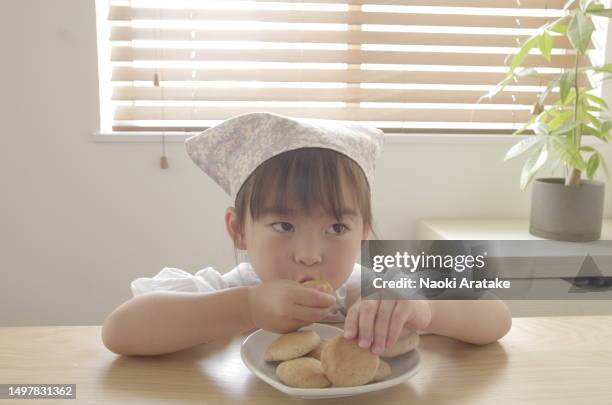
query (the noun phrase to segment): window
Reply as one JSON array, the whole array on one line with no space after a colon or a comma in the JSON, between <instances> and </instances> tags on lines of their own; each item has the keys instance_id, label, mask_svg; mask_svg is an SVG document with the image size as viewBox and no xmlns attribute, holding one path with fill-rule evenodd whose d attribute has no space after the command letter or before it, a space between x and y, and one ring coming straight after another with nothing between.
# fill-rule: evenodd
<instances>
[{"instance_id":1,"label":"window","mask_svg":"<svg viewBox=\"0 0 612 405\"><path fill-rule=\"evenodd\" d=\"M234 115L262 110L295 116L361 121L374 125L389 133L510 133L529 120L537 92L545 87L547 79L524 77L491 100L476 104L479 97L504 78L512 52L541 25L563 14L564 0L344 0L274 1L130 0L98 0L101 81L102 131L127 133L183 133L202 130ZM551 62L546 61L537 50L532 50L526 61L546 76L574 66L575 54L566 38L556 37ZM606 27L602 26L594 36L588 57L602 64ZM548 102L556 100L559 92L554 92Z\"/></svg>"}]
</instances>

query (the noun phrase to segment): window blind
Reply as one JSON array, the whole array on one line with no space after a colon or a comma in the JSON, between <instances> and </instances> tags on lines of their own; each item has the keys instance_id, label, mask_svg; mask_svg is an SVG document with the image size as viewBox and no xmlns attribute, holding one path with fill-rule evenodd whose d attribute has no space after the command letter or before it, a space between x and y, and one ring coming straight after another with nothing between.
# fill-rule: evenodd
<instances>
[{"instance_id":1,"label":"window blind","mask_svg":"<svg viewBox=\"0 0 612 405\"><path fill-rule=\"evenodd\" d=\"M268 111L297 117L335 119L369 123L389 133L511 133L528 121L538 92L544 89L551 75L575 67L576 55L565 37L555 36L550 63L534 48L522 66L537 67L542 76L524 76L490 100L476 104L477 99L506 77L507 67L522 42L537 31L538 27L563 15L564 0L351 0L268 1L102 0L107 2L110 49L112 128L114 132L150 132L179 133L201 131L232 116L253 111ZM546 102L550 104L558 99L558 92L552 92ZM604 51L591 43L589 53ZM579 77L582 85L591 77ZM583 57L578 65L591 63Z\"/></svg>"}]
</instances>

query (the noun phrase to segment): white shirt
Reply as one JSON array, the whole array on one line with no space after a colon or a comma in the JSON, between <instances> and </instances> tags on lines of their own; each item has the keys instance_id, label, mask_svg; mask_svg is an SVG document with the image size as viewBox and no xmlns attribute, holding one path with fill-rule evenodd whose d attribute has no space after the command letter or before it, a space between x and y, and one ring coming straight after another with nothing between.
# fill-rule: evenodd
<instances>
[{"instance_id":1,"label":"white shirt","mask_svg":"<svg viewBox=\"0 0 612 405\"><path fill-rule=\"evenodd\" d=\"M211 267L207 267L193 274L176 268L165 267L158 274L151 278L140 277L132 281L130 287L134 296L156 291L174 291L198 293L205 293L217 291L239 286L249 286L259 284L261 280L249 262L242 262L226 274L221 274ZM347 310L347 302L352 303L360 295L361 279L361 266L356 263L352 272L344 284L336 290L337 302L330 310L329 314L321 322L344 322Z\"/></svg>"}]
</instances>

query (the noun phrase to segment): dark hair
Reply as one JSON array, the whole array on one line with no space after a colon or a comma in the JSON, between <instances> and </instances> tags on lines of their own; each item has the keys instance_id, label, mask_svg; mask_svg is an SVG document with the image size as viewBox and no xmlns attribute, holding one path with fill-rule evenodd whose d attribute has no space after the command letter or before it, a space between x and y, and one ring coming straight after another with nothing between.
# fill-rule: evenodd
<instances>
[{"instance_id":1,"label":"dark hair","mask_svg":"<svg viewBox=\"0 0 612 405\"><path fill-rule=\"evenodd\" d=\"M364 230L369 230L377 238L373 224L369 184L361 167L354 161L345 155L326 148L313 148L309 147L288 151L266 160L251 173L237 194L235 204L238 234L244 235L247 206L251 217L255 221L261 217L265 209L270 209L276 212L287 212L289 200L295 202L300 206L291 208L310 214L315 209L319 209L340 221L343 201L340 194L342 190L342 173L346 181L345 189L350 191L355 207L362 218Z\"/></svg>"}]
</instances>

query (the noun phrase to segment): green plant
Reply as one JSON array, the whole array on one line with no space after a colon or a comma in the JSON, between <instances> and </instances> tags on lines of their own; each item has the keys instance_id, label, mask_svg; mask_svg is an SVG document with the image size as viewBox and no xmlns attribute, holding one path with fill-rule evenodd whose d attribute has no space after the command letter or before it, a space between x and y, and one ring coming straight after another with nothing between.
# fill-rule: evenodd
<instances>
[{"instance_id":1,"label":"green plant","mask_svg":"<svg viewBox=\"0 0 612 405\"><path fill-rule=\"evenodd\" d=\"M565 186L579 185L582 172L586 172L589 179L593 179L598 169L602 168L609 180L609 172L602 154L592 147L582 145L582 135L592 135L607 143L612 139L612 121L603 113L609 108L606 102L601 98L589 93L598 87L584 87L578 85L579 76L591 70L593 75L601 73L603 76L597 85L612 77L612 64L605 64L601 66L579 66L579 58L584 55L591 41L591 36L595 28L591 16L612 17L612 9L607 9L597 0L568 0L564 6L565 15L540 27L537 33L525 40L511 62L507 76L488 93L478 99L478 104L485 98L490 99L507 85L518 78L528 76L543 77L536 68L517 69L532 49L537 47L545 59L550 61L554 38L567 37L571 45L576 51L576 61L575 68L551 77L544 91L537 96L532 112L533 117L512 135L520 134L533 124L534 135L530 135L513 146L505 155L505 161L529 152L521 173L520 184L521 190L525 189L540 169L550 162L555 162L557 167L562 162L566 167ZM559 89L559 99L547 109L543 103L555 88ZM601 112L599 118L590 112ZM556 33L562 35L550 35Z\"/></svg>"}]
</instances>

